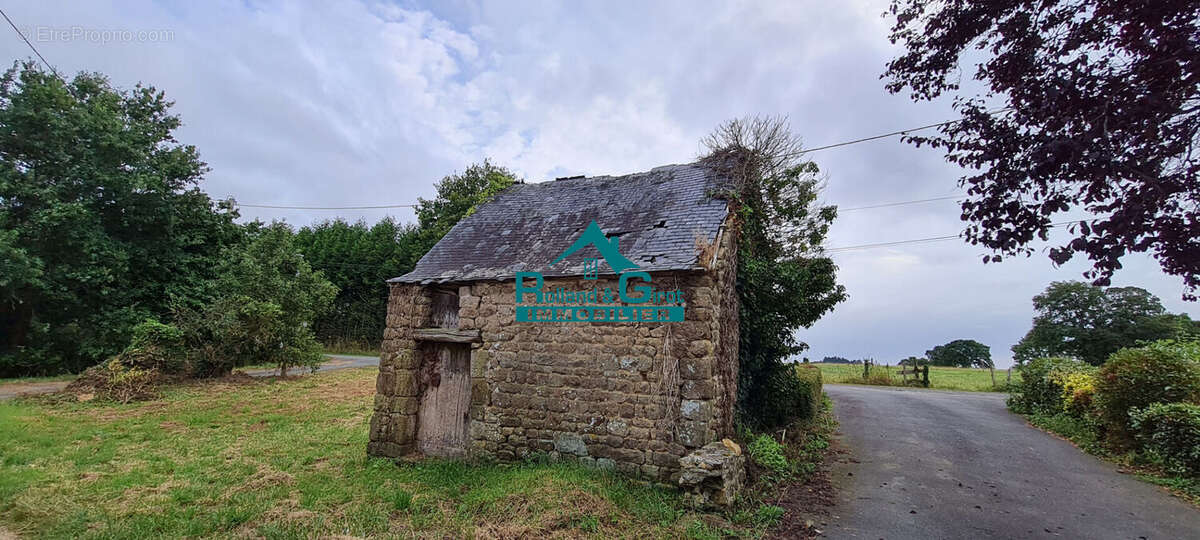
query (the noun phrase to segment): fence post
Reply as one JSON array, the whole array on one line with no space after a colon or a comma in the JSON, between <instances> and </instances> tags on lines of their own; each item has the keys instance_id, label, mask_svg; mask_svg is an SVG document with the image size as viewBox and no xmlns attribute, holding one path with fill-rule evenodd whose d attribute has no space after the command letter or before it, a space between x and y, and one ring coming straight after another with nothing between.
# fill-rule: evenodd
<instances>
[{"instance_id":1,"label":"fence post","mask_svg":"<svg viewBox=\"0 0 1200 540\"><path fill-rule=\"evenodd\" d=\"M869 379L870 364L871 364L870 360L865 360L864 358L863 364L864 366L863 377L864 381Z\"/></svg>"},{"instance_id":2,"label":"fence post","mask_svg":"<svg viewBox=\"0 0 1200 540\"><path fill-rule=\"evenodd\" d=\"M929 366L928 364L923 367L923 380L922 382L924 387L929 387L930 382L929 379Z\"/></svg>"}]
</instances>

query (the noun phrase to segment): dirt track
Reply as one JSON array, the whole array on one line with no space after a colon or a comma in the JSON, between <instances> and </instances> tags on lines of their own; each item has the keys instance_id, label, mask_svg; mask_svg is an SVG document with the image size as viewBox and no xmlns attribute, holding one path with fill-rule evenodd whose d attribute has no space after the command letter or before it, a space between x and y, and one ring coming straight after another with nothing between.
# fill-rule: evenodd
<instances>
[{"instance_id":1,"label":"dirt track","mask_svg":"<svg viewBox=\"0 0 1200 540\"><path fill-rule=\"evenodd\" d=\"M63 381L33 382L0 384L0 400L10 399L22 395L31 395L51 393L64 389L72 381L67 380ZM319 372L341 369L372 366L377 366L379 361L377 356L325 355L329 360L320 366ZM258 369L256 370L246 370L247 374L257 377L264 377L278 375L278 370ZM308 372L294 369L288 374L293 375Z\"/></svg>"}]
</instances>

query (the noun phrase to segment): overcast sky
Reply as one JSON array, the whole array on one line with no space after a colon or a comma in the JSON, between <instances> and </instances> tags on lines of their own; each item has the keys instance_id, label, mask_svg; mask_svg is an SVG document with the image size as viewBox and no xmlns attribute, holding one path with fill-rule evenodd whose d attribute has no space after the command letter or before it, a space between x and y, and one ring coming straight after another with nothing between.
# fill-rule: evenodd
<instances>
[{"instance_id":1,"label":"overcast sky","mask_svg":"<svg viewBox=\"0 0 1200 540\"><path fill-rule=\"evenodd\" d=\"M534 182L575 174L622 174L697 158L700 138L725 119L752 114L784 114L810 148L954 118L947 102L915 104L885 91L879 77L896 50L888 43L883 1L744 3L588 3L360 2L40 2L5 6L5 10L60 72L100 71L123 89L140 82L164 90L184 122L177 138L196 147L212 169L202 185L210 194L246 203L304 206L406 204L431 195L436 179L487 157ZM1010 363L1010 347L1029 329L1032 297L1053 280L1081 279L1082 261L1056 269L1044 255L984 266L981 249L953 241L838 252L834 257L851 298L802 335L812 359L833 355L892 362L957 338L974 338L988 345L1001 366ZM810 154L830 178L823 198L844 208L953 195L960 172L933 150L917 149L891 138ZM962 228L954 200L841 213L827 245L837 247L957 234ZM1197 305L1180 301L1181 280L1164 275L1149 256L1129 257L1113 284L1147 287L1173 311L1200 315ZM414 218L410 210L318 212L243 209L244 216L302 224L335 216L373 221L389 214L406 221ZM0 51L8 60L26 59L32 53L9 28L2 29Z\"/></svg>"}]
</instances>

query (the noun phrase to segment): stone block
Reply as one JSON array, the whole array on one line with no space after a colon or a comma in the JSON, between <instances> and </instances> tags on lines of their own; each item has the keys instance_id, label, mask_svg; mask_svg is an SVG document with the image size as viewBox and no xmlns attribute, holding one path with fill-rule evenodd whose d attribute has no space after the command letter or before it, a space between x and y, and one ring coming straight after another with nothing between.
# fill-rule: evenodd
<instances>
[{"instance_id":1,"label":"stone block","mask_svg":"<svg viewBox=\"0 0 1200 540\"><path fill-rule=\"evenodd\" d=\"M717 389L715 381L711 380L687 380L683 381L680 387L680 396L686 399L698 399L709 400L715 397Z\"/></svg>"},{"instance_id":2,"label":"stone block","mask_svg":"<svg viewBox=\"0 0 1200 540\"><path fill-rule=\"evenodd\" d=\"M471 386L471 406L479 406L488 405L490 400L491 389L486 379L478 378L472 379Z\"/></svg>"},{"instance_id":3,"label":"stone block","mask_svg":"<svg viewBox=\"0 0 1200 540\"><path fill-rule=\"evenodd\" d=\"M683 421L677 427L678 441L684 446L690 448L694 448L702 446L707 443L707 427L704 422L690 421Z\"/></svg>"},{"instance_id":4,"label":"stone block","mask_svg":"<svg viewBox=\"0 0 1200 540\"><path fill-rule=\"evenodd\" d=\"M682 418L687 420L702 421L708 420L711 416L712 406L710 402L701 400L682 400L680 404L680 411Z\"/></svg>"},{"instance_id":5,"label":"stone block","mask_svg":"<svg viewBox=\"0 0 1200 540\"><path fill-rule=\"evenodd\" d=\"M391 399L391 411L394 413L410 415L416 414L418 412L419 402L419 398L415 397L396 397Z\"/></svg>"},{"instance_id":6,"label":"stone block","mask_svg":"<svg viewBox=\"0 0 1200 540\"><path fill-rule=\"evenodd\" d=\"M714 346L712 341L705 339L691 341L688 345L688 351L689 355L695 358L708 357L713 355L714 350Z\"/></svg>"},{"instance_id":7,"label":"stone block","mask_svg":"<svg viewBox=\"0 0 1200 540\"><path fill-rule=\"evenodd\" d=\"M581 436L575 433L563 433L555 437L554 444L555 450L560 453L578 456L585 456L589 455L588 449Z\"/></svg>"},{"instance_id":8,"label":"stone block","mask_svg":"<svg viewBox=\"0 0 1200 540\"><path fill-rule=\"evenodd\" d=\"M705 356L706 357L680 359L679 368L680 378L687 380L705 380L713 378L713 361L711 357Z\"/></svg>"},{"instance_id":9,"label":"stone block","mask_svg":"<svg viewBox=\"0 0 1200 540\"><path fill-rule=\"evenodd\" d=\"M418 367L418 359L414 349L402 349L395 352L391 361L392 366L396 369L401 370L410 370Z\"/></svg>"},{"instance_id":10,"label":"stone block","mask_svg":"<svg viewBox=\"0 0 1200 540\"><path fill-rule=\"evenodd\" d=\"M407 443L413 441L415 438L417 423L416 415L404 414L397 414L392 416L391 424L392 436L392 441L399 443Z\"/></svg>"},{"instance_id":11,"label":"stone block","mask_svg":"<svg viewBox=\"0 0 1200 540\"><path fill-rule=\"evenodd\" d=\"M481 348L472 351L471 356L470 373L471 377L482 377L486 376L487 365L491 354L488 350Z\"/></svg>"},{"instance_id":12,"label":"stone block","mask_svg":"<svg viewBox=\"0 0 1200 540\"><path fill-rule=\"evenodd\" d=\"M410 397L419 395L419 387L417 379L417 372L414 370L396 370L394 373L395 377L391 395L398 397Z\"/></svg>"},{"instance_id":13,"label":"stone block","mask_svg":"<svg viewBox=\"0 0 1200 540\"><path fill-rule=\"evenodd\" d=\"M746 482L745 456L732 452L729 447L719 442L713 442L702 447L679 459L679 470L678 484L685 492L685 496L693 505L711 507L729 507L735 502Z\"/></svg>"}]
</instances>

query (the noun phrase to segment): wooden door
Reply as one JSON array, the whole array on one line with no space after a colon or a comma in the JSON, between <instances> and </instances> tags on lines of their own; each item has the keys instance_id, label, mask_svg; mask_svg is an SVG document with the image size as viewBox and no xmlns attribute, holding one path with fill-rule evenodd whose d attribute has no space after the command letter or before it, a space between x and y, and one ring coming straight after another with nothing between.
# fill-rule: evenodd
<instances>
[{"instance_id":1,"label":"wooden door","mask_svg":"<svg viewBox=\"0 0 1200 540\"><path fill-rule=\"evenodd\" d=\"M465 455L468 441L468 422L470 399L469 346L464 344L438 343L427 342L424 346L429 348L424 356L421 377L425 384L419 404L417 436L418 449L424 454L433 456L454 457Z\"/></svg>"}]
</instances>

